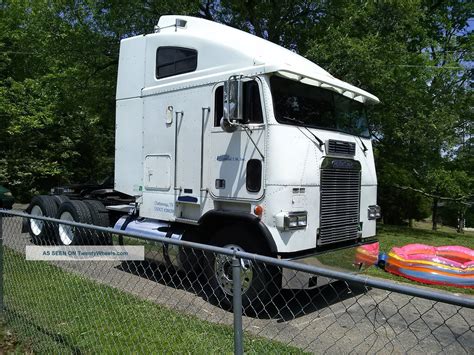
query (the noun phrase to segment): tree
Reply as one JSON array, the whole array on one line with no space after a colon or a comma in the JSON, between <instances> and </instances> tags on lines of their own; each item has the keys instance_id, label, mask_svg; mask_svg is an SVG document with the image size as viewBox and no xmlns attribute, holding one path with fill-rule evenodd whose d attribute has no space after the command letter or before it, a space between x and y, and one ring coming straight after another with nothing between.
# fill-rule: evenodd
<instances>
[{"instance_id":1,"label":"tree","mask_svg":"<svg viewBox=\"0 0 474 355\"><path fill-rule=\"evenodd\" d=\"M12 1L0 4L3 15L0 19L0 142L4 152L0 160L0 179L6 181L17 195L46 191L52 186L66 182L100 179L112 171L114 148L115 84L120 40L133 35L152 32L161 14L177 13L199 16L245 30L305 55L338 77L380 96L382 104L369 107L379 181L379 199L387 222L395 223L427 217L429 204L436 214L439 199L461 205L472 201L473 156L472 151L472 73L473 35L468 23L474 3L466 1L431 1L425 0L392 2L318 1L293 0L284 2L270 1L192 0L155 0L119 2L108 0L67 0L62 2Z\"/></svg>"},{"instance_id":2,"label":"tree","mask_svg":"<svg viewBox=\"0 0 474 355\"><path fill-rule=\"evenodd\" d=\"M127 2L120 4L110 1L74 1L54 2L25 1L1 3L2 16L0 20L0 139L4 154L0 162L0 177L9 184L16 196L26 200L31 193L48 191L50 187L64 182L97 180L111 174L113 170L115 113L115 87L120 39L134 34L151 32L161 13L172 12L199 12L197 2L173 1Z\"/></svg>"},{"instance_id":3,"label":"tree","mask_svg":"<svg viewBox=\"0 0 474 355\"><path fill-rule=\"evenodd\" d=\"M305 53L307 49L308 41L310 37L315 23L317 23L321 14L322 2L294 0L284 1L285 2L275 0L263 1L247 0L231 1L227 0L221 1L216 1L208 0L201 7L201 15L208 19L223 23L230 26L243 30L300 53Z\"/></svg>"},{"instance_id":4,"label":"tree","mask_svg":"<svg viewBox=\"0 0 474 355\"><path fill-rule=\"evenodd\" d=\"M377 166L379 174L379 188L382 206L392 206L394 188L405 192L397 192L398 205L407 206L414 200L411 194L418 192L433 199L433 210L435 214L438 198L460 198L459 192L462 186L469 187L467 176L458 166L450 163L454 159L462 159L456 155L460 139L465 133L460 132L460 127L465 127L472 105L469 81L471 72L466 61L472 54L472 31L468 30L468 20L473 8L471 3L442 1L434 2L366 2L361 4L354 2L328 2L321 20L315 28L315 35L307 55L337 76L371 91L381 98L383 104L370 108L372 130L377 152ZM422 203L416 208L406 210L410 214L404 216L389 207L387 212L396 214L400 217L412 218L421 215ZM397 216L388 216L393 222ZM447 177L454 173L457 178Z\"/></svg>"}]
</instances>

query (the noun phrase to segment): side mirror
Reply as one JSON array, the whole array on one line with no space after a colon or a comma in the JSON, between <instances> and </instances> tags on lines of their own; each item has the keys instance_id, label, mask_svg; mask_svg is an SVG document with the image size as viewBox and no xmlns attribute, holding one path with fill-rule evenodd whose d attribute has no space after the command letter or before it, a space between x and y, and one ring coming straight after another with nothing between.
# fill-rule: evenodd
<instances>
[{"instance_id":1,"label":"side mirror","mask_svg":"<svg viewBox=\"0 0 474 355\"><path fill-rule=\"evenodd\" d=\"M224 117L222 117L220 121L220 126L223 131L229 133L235 132L237 130L238 126L237 124L233 124L228 120Z\"/></svg>"},{"instance_id":2,"label":"side mirror","mask_svg":"<svg viewBox=\"0 0 474 355\"><path fill-rule=\"evenodd\" d=\"M223 97L224 101L223 105L224 109L224 119L232 123L236 123L242 120L243 112L243 84L240 76L232 76L224 83L224 93Z\"/></svg>"}]
</instances>

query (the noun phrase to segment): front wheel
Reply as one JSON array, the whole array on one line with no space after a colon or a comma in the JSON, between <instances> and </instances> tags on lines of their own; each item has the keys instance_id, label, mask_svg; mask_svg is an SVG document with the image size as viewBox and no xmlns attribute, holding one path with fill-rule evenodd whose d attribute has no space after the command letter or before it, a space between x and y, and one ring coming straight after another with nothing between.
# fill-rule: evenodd
<instances>
[{"instance_id":1,"label":"front wheel","mask_svg":"<svg viewBox=\"0 0 474 355\"><path fill-rule=\"evenodd\" d=\"M246 259L239 259L240 263L240 286L242 297L242 307L247 310L258 312L268 304L279 289L280 285L279 270L277 267ZM220 306L226 309L231 309L233 302L233 275L232 256L215 253L207 253L205 269L209 284L212 290L212 294L214 298ZM224 228L216 234L212 244L218 246L241 252L247 252L265 255L269 253L264 241L257 235L249 229L238 226L233 226Z\"/></svg>"}]
</instances>

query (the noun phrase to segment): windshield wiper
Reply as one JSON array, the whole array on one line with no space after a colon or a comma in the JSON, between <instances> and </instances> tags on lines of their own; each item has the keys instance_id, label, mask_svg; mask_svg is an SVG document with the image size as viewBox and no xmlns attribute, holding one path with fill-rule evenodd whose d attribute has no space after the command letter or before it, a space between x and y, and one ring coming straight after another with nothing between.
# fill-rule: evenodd
<instances>
[{"instance_id":1,"label":"windshield wiper","mask_svg":"<svg viewBox=\"0 0 474 355\"><path fill-rule=\"evenodd\" d=\"M282 116L282 118L288 121L296 122L297 123L302 125L306 124L304 122L295 118L287 116Z\"/></svg>"},{"instance_id":2,"label":"windshield wiper","mask_svg":"<svg viewBox=\"0 0 474 355\"><path fill-rule=\"evenodd\" d=\"M283 119L287 119L286 120L295 122L299 124L309 132L318 142L320 147L324 146L324 142L312 132L309 128L305 126L305 122L302 121L292 117L286 116L282 116Z\"/></svg>"},{"instance_id":3,"label":"windshield wiper","mask_svg":"<svg viewBox=\"0 0 474 355\"><path fill-rule=\"evenodd\" d=\"M304 126L302 127L305 128L318 142L320 147L324 146L325 143L311 131L308 127Z\"/></svg>"},{"instance_id":4,"label":"windshield wiper","mask_svg":"<svg viewBox=\"0 0 474 355\"><path fill-rule=\"evenodd\" d=\"M363 147L363 151L364 153L368 151L368 149L364 143L361 137L359 136L357 136Z\"/></svg>"},{"instance_id":5,"label":"windshield wiper","mask_svg":"<svg viewBox=\"0 0 474 355\"><path fill-rule=\"evenodd\" d=\"M309 132L318 142L320 147L324 146L324 142L318 137L307 127L306 127L304 122L295 118L287 116L282 116L283 119L287 119L286 120L295 122L299 124Z\"/></svg>"}]
</instances>

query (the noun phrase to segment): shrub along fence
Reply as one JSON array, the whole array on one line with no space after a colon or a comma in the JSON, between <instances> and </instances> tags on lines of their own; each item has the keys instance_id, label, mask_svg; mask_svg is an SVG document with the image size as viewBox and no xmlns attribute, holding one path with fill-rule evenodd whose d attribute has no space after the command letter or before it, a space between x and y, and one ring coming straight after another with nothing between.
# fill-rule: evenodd
<instances>
[{"instance_id":1,"label":"shrub along fence","mask_svg":"<svg viewBox=\"0 0 474 355\"><path fill-rule=\"evenodd\" d=\"M346 272L227 249L183 241L122 232L117 230L29 215L12 211L0 211L1 247L0 282L1 308L5 325L26 351L78 353L87 352L230 352L314 352L368 353L385 352L431 353L446 352L473 354L474 349L474 298L468 295L451 294L422 287L415 287ZM60 233L79 233L86 240L104 241L96 247L103 250L122 250L124 246L144 246L145 260L62 260L59 256L67 256L55 241ZM48 235L39 242L21 231L24 221L46 229ZM25 249L42 243L44 253L49 253L49 260L27 260ZM289 288L306 279L309 273L317 285L309 289ZM284 274L287 288L280 289Z\"/></svg>"}]
</instances>

